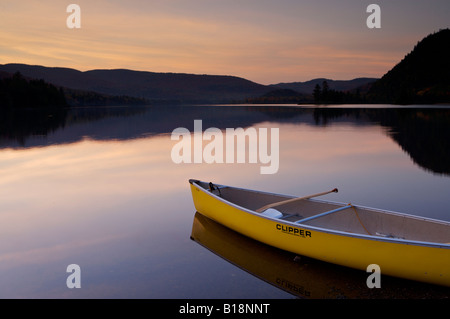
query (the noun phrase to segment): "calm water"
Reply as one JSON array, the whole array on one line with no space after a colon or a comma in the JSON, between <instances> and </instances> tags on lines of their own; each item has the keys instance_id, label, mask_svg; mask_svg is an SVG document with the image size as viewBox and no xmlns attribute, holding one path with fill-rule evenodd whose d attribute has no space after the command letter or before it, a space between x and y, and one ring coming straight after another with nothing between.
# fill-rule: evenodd
<instances>
[{"instance_id":1,"label":"calm water","mask_svg":"<svg viewBox=\"0 0 450 319\"><path fill-rule=\"evenodd\" d=\"M59 113L42 113L2 114L0 125L0 298L350 298L440 298L450 295L448 289L382 277L382 289L370 290L365 285L367 274L303 258L265 246L234 233L195 213L187 179L192 178L236 186L301 196L339 187L339 194L327 195L327 199L375 207L450 221L450 109L395 108L389 107L308 108L268 106L166 106L160 107L77 109ZM279 172L273 175L260 175L260 164L174 164L171 158L171 149L177 143L169 138L174 128L183 127L193 131L195 119L203 119L203 128L279 128ZM66 267L77 263L81 268L81 289L68 289Z\"/></svg>"}]
</instances>

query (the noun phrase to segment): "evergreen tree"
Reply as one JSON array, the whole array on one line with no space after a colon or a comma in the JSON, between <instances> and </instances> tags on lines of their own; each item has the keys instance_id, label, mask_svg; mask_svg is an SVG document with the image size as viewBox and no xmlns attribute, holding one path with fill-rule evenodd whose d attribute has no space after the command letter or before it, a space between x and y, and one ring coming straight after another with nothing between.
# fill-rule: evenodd
<instances>
[{"instance_id":1,"label":"evergreen tree","mask_svg":"<svg viewBox=\"0 0 450 319\"><path fill-rule=\"evenodd\" d=\"M318 84L317 83L313 91L313 96L316 103L319 103L321 99L322 95L322 90L320 85Z\"/></svg>"}]
</instances>

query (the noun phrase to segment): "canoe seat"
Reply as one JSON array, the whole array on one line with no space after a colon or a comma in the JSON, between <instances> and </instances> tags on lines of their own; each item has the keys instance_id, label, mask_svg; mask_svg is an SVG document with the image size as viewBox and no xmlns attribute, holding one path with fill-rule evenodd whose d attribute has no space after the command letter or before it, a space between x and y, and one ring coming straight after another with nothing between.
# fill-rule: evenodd
<instances>
[{"instance_id":1,"label":"canoe seat","mask_svg":"<svg viewBox=\"0 0 450 319\"><path fill-rule=\"evenodd\" d=\"M261 213L261 215L268 217L276 218L280 218L284 215L281 212L275 209L271 208L269 208Z\"/></svg>"},{"instance_id":2,"label":"canoe seat","mask_svg":"<svg viewBox=\"0 0 450 319\"><path fill-rule=\"evenodd\" d=\"M302 223L315 219L328 215L345 210L353 206L350 204L332 210L315 215L305 218L295 221L295 223Z\"/></svg>"}]
</instances>

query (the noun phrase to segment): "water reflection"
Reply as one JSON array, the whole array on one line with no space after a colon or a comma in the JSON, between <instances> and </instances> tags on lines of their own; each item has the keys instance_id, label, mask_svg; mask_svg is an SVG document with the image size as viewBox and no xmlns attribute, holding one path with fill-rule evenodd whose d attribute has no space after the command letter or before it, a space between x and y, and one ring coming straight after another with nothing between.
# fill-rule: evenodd
<instances>
[{"instance_id":1,"label":"water reflection","mask_svg":"<svg viewBox=\"0 0 450 319\"><path fill-rule=\"evenodd\" d=\"M210 254L191 239L193 204L187 180L193 178L248 188L295 195L305 195L338 186L340 192L330 199L448 220L450 178L418 168L398 145L402 143L409 154L417 145L430 144L425 163L437 172L444 172L450 164L445 153L448 149L448 110L378 110L356 109L331 110L270 106L166 106L162 107L83 108L66 110L61 113L35 113L0 115L0 273L0 297L123 298L227 298L232 297L255 298L285 298L288 293L258 280ZM192 131L195 119L203 119L203 127L278 127L280 131L280 171L274 175L260 175L260 164L174 164L170 156L173 143L169 135L176 127L185 127ZM302 273L316 263L302 259L293 263L291 255L270 250L270 258L280 258L289 276L294 270ZM67 264L78 263L83 273L81 290L68 290L65 285ZM341 271L319 263L311 276L317 271L338 287ZM314 296L316 290L301 278L278 277L302 286ZM428 133L412 132L427 127ZM430 160L434 156L441 157L440 161ZM336 292L332 298L341 296Z\"/></svg>"},{"instance_id":2,"label":"water reflection","mask_svg":"<svg viewBox=\"0 0 450 319\"><path fill-rule=\"evenodd\" d=\"M409 154L413 161L422 167L435 173L450 175L450 166L448 162L450 158L450 109L440 108L435 109L419 108L366 108L362 109L348 108L338 108L324 109L318 108L314 110L314 117L317 123L328 123L331 121L346 118L352 118L357 121L362 122L370 122L377 123L387 129L388 134L394 141L400 145L405 152Z\"/></svg>"},{"instance_id":3,"label":"water reflection","mask_svg":"<svg viewBox=\"0 0 450 319\"><path fill-rule=\"evenodd\" d=\"M6 147L18 145L25 146L29 138L33 136L45 136L65 126L67 115L67 109L29 110L11 110L0 108L0 146L5 145Z\"/></svg>"},{"instance_id":4,"label":"water reflection","mask_svg":"<svg viewBox=\"0 0 450 319\"><path fill-rule=\"evenodd\" d=\"M195 214L192 227L191 239L203 246L218 256L258 278L299 298L312 299L356 299L429 298L447 298L450 292L448 288L444 287L423 284L390 277L382 277L382 289L369 289L366 284L366 280L369 274L323 262L302 256L298 256L260 243L233 231L196 212Z\"/></svg>"},{"instance_id":5,"label":"water reflection","mask_svg":"<svg viewBox=\"0 0 450 319\"><path fill-rule=\"evenodd\" d=\"M77 108L68 110L41 112L9 112L0 114L0 148L25 148L55 144L72 143L86 138L98 140L125 140L161 134L170 134L176 127L185 127L193 131L193 119L203 119L203 127L215 127L222 129L229 127L247 127L266 122L285 124L306 125L323 127L343 123L359 126L376 125L385 128L386 132L411 158L417 165L433 173L450 175L450 109L417 107L399 108L390 106L373 108L363 106L347 108L310 108L279 106L172 106L97 108Z\"/></svg>"}]
</instances>

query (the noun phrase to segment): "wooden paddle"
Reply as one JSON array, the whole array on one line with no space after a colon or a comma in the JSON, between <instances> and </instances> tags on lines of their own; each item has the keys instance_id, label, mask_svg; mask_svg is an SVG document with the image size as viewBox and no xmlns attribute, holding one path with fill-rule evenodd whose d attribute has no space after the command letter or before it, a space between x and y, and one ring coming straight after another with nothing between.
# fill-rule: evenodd
<instances>
[{"instance_id":1,"label":"wooden paddle","mask_svg":"<svg viewBox=\"0 0 450 319\"><path fill-rule=\"evenodd\" d=\"M307 196L298 198L294 198L273 203L269 204L257 209L256 212L262 212L270 208L272 208L281 205L297 201L308 199L315 197L321 196L334 192L338 193L338 189L336 188L335 188L332 190Z\"/></svg>"}]
</instances>

